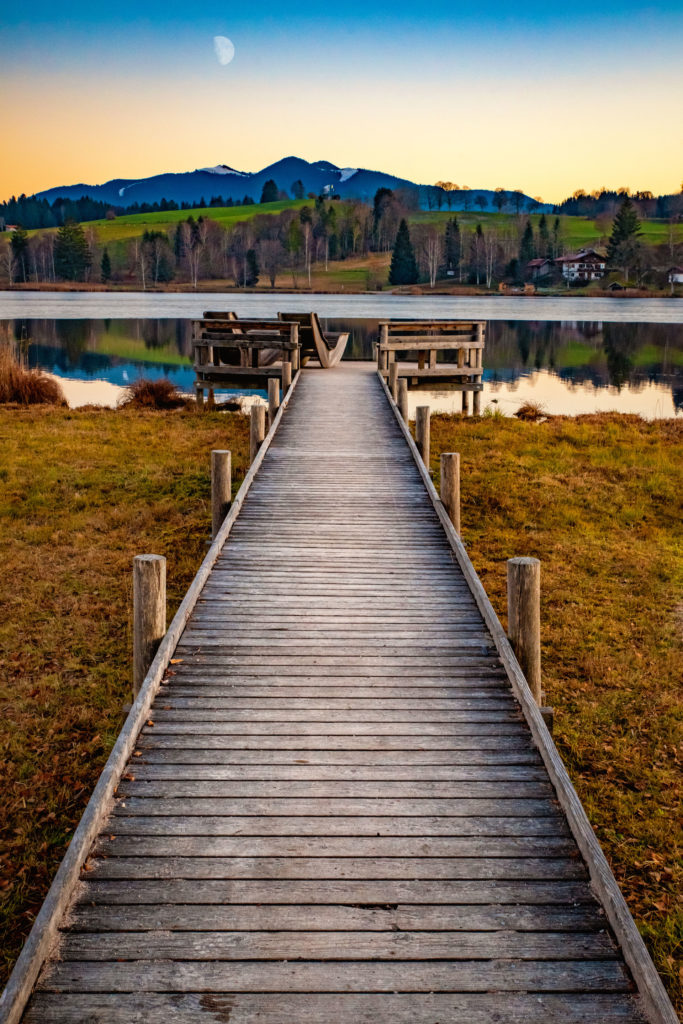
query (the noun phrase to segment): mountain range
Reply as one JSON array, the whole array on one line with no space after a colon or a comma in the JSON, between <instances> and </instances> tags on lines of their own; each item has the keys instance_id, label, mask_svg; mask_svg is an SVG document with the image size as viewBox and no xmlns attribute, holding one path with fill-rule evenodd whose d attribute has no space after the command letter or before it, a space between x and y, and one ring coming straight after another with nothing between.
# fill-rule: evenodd
<instances>
[{"instance_id":1,"label":"mountain range","mask_svg":"<svg viewBox=\"0 0 683 1024\"><path fill-rule=\"evenodd\" d=\"M58 198L79 199L84 196L116 206L159 202L162 198L179 203L198 204L203 197L208 204L213 196L221 195L224 199L242 200L247 194L258 203L264 183L274 179L278 188L291 195L293 183L303 182L304 194L333 194L345 199L358 199L371 202L378 188L418 190L420 206L429 206L430 186L413 182L388 173L360 168L340 167L323 160L311 163L291 155L256 172L242 172L224 164L183 173L164 173L141 179L113 179L100 185L78 184L51 188L37 193L37 197L52 202ZM473 207L476 196L481 195L486 199L486 208L492 208L493 191L485 189L459 190L452 195L452 209L459 210ZM553 209L547 203L535 207L540 211ZM525 195L523 201L525 207L534 200Z\"/></svg>"}]
</instances>

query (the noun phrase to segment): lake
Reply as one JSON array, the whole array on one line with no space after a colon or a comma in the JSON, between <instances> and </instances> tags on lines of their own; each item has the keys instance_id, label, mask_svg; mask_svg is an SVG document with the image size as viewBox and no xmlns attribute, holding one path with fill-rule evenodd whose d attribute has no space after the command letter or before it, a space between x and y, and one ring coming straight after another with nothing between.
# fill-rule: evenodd
<instances>
[{"instance_id":1,"label":"lake","mask_svg":"<svg viewBox=\"0 0 683 1024\"><path fill-rule=\"evenodd\" d=\"M364 295L337 295L122 293L58 293L0 292L0 320L16 339L28 345L28 361L60 378L71 406L90 402L114 405L128 383L140 376L154 378L167 376L188 392L192 387L190 318L200 316L205 309L235 309L241 316L272 317L280 310L295 311L317 310L328 329L352 331L345 359L370 359L379 318L487 319L482 406L512 414L526 400L541 404L550 413L572 414L611 410L636 413L648 418L674 416L683 411L683 301L525 297L472 297ZM436 411L457 411L461 396L434 387L411 393L411 405L428 404Z\"/></svg>"}]
</instances>

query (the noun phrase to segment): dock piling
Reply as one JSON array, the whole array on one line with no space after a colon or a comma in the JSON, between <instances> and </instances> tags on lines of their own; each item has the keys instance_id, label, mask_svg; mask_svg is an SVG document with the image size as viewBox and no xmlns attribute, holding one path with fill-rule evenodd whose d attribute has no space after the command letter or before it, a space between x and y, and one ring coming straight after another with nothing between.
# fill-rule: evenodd
<instances>
[{"instance_id":1,"label":"dock piling","mask_svg":"<svg viewBox=\"0 0 683 1024\"><path fill-rule=\"evenodd\" d=\"M258 452L259 448L265 437L265 407L259 403L252 405L250 416L250 462L252 464Z\"/></svg>"},{"instance_id":2,"label":"dock piling","mask_svg":"<svg viewBox=\"0 0 683 1024\"><path fill-rule=\"evenodd\" d=\"M409 421L408 392L408 384L406 378L400 378L398 381L398 402L397 402L402 418L407 425Z\"/></svg>"},{"instance_id":3,"label":"dock piling","mask_svg":"<svg viewBox=\"0 0 683 1024\"><path fill-rule=\"evenodd\" d=\"M517 557L507 560L508 636L537 705L542 706L540 632L540 560L532 557Z\"/></svg>"},{"instance_id":4,"label":"dock piling","mask_svg":"<svg viewBox=\"0 0 683 1024\"><path fill-rule=\"evenodd\" d=\"M457 534L460 535L460 457L459 453L442 453L440 457L440 498Z\"/></svg>"},{"instance_id":5,"label":"dock piling","mask_svg":"<svg viewBox=\"0 0 683 1024\"><path fill-rule=\"evenodd\" d=\"M231 452L227 450L212 450L211 455L211 496L212 518L212 538L214 540L229 510L231 501Z\"/></svg>"},{"instance_id":6,"label":"dock piling","mask_svg":"<svg viewBox=\"0 0 683 1024\"><path fill-rule=\"evenodd\" d=\"M268 427L271 428L280 404L280 384L276 378L270 378L268 381Z\"/></svg>"},{"instance_id":7,"label":"dock piling","mask_svg":"<svg viewBox=\"0 0 683 1024\"><path fill-rule=\"evenodd\" d=\"M415 438L416 444L426 468L429 470L430 462L430 406L418 406L416 410L416 429Z\"/></svg>"},{"instance_id":8,"label":"dock piling","mask_svg":"<svg viewBox=\"0 0 683 1024\"><path fill-rule=\"evenodd\" d=\"M137 698L140 689L156 653L157 648L166 631L166 558L151 553L134 557L133 586L133 616L134 620L133 653L134 670L133 675L133 700Z\"/></svg>"},{"instance_id":9,"label":"dock piling","mask_svg":"<svg viewBox=\"0 0 683 1024\"><path fill-rule=\"evenodd\" d=\"M281 381L283 398L290 388L292 380L292 365L290 361L283 359L282 366Z\"/></svg>"},{"instance_id":10,"label":"dock piling","mask_svg":"<svg viewBox=\"0 0 683 1024\"><path fill-rule=\"evenodd\" d=\"M394 359L389 365L389 387L393 400L397 403L398 395L398 364Z\"/></svg>"}]
</instances>

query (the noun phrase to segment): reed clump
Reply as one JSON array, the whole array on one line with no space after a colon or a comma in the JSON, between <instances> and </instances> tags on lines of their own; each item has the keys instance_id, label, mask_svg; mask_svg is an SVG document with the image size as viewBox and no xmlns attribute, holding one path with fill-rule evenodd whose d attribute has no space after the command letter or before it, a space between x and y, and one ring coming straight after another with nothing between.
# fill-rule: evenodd
<instances>
[{"instance_id":1,"label":"reed clump","mask_svg":"<svg viewBox=\"0 0 683 1024\"><path fill-rule=\"evenodd\" d=\"M119 404L121 408L165 410L184 408L188 405L188 401L180 392L176 385L167 378L152 380L144 378L140 378L130 385Z\"/></svg>"},{"instance_id":2,"label":"reed clump","mask_svg":"<svg viewBox=\"0 0 683 1024\"><path fill-rule=\"evenodd\" d=\"M62 389L56 381L38 369L30 369L26 364L26 360L13 340L7 337L0 340L0 404L12 404L29 405L44 404L65 406L66 402Z\"/></svg>"}]
</instances>

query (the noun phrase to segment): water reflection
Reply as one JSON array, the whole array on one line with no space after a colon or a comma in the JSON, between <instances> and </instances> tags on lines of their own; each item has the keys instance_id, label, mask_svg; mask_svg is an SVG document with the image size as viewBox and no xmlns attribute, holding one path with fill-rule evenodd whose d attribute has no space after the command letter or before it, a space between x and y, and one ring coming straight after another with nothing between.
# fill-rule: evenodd
<instances>
[{"instance_id":1,"label":"water reflection","mask_svg":"<svg viewBox=\"0 0 683 1024\"><path fill-rule=\"evenodd\" d=\"M508 400L516 406L533 394L532 400L545 402L549 412L570 414L607 408L638 412L649 417L672 415L683 409L683 325L656 323L605 323L594 321L495 321L487 322L482 409L488 401L510 411ZM191 366L191 323L188 319L163 318L113 319L18 319L6 322L17 341L30 341L28 356L30 365L38 366L65 380L101 380L120 388L139 376L154 378L168 376L184 390L190 392L195 378ZM371 359L378 332L377 318L353 319L329 318L323 321L328 330L351 330L345 359ZM454 358L454 354L442 353L439 358Z\"/></svg>"}]
</instances>

